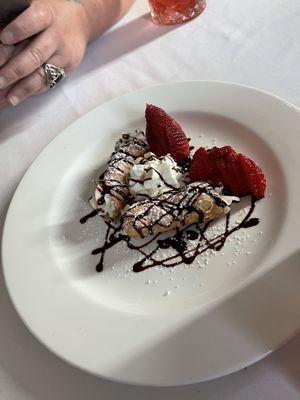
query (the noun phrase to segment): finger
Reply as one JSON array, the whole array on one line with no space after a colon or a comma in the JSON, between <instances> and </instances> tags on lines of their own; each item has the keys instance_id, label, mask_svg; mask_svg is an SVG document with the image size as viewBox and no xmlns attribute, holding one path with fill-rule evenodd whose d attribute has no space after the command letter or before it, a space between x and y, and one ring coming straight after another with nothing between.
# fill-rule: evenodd
<instances>
[{"instance_id":1,"label":"finger","mask_svg":"<svg viewBox=\"0 0 300 400\"><path fill-rule=\"evenodd\" d=\"M38 33L43 31L51 25L53 18L53 13L51 5L45 2L35 1L32 5L21 14L13 21L5 27L0 36L0 41L4 44L10 45L18 43Z\"/></svg>"},{"instance_id":2,"label":"finger","mask_svg":"<svg viewBox=\"0 0 300 400\"><path fill-rule=\"evenodd\" d=\"M13 46L9 46L0 44L0 67L1 67L13 56L14 52L14 48Z\"/></svg>"},{"instance_id":3,"label":"finger","mask_svg":"<svg viewBox=\"0 0 300 400\"><path fill-rule=\"evenodd\" d=\"M16 106L22 102L29 97L37 94L47 90L48 88L46 84L43 68L39 68L39 69L19 82L7 95L7 101L11 106Z\"/></svg>"},{"instance_id":4,"label":"finger","mask_svg":"<svg viewBox=\"0 0 300 400\"><path fill-rule=\"evenodd\" d=\"M49 89L46 82L46 78L44 70L45 68L41 67L30 75L25 78L21 81L9 92L7 96L7 100L9 104L15 106L19 104L29 97L35 95L42 93ZM62 58L59 56L55 56L49 60L49 63L59 66L61 69L62 62Z\"/></svg>"},{"instance_id":5,"label":"finger","mask_svg":"<svg viewBox=\"0 0 300 400\"><path fill-rule=\"evenodd\" d=\"M57 45L55 36L50 29L40 35L35 39L29 43L27 47L17 55L10 59L0 71L0 89L3 89L25 77L33 72L41 66L52 56L56 49Z\"/></svg>"},{"instance_id":6,"label":"finger","mask_svg":"<svg viewBox=\"0 0 300 400\"><path fill-rule=\"evenodd\" d=\"M14 45L14 55L17 55L18 54L25 49L30 42L30 40L28 39L16 45Z\"/></svg>"},{"instance_id":7,"label":"finger","mask_svg":"<svg viewBox=\"0 0 300 400\"><path fill-rule=\"evenodd\" d=\"M11 87L3 91L0 91L0 110L8 106L9 104L7 100L7 96L6 98L7 93L12 89Z\"/></svg>"}]
</instances>

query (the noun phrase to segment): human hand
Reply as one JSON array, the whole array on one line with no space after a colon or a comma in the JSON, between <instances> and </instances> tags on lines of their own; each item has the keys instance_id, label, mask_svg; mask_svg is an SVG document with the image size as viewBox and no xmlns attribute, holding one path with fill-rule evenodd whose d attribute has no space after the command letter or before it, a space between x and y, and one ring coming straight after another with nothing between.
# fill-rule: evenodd
<instances>
[{"instance_id":1,"label":"human hand","mask_svg":"<svg viewBox=\"0 0 300 400\"><path fill-rule=\"evenodd\" d=\"M5 64L12 55L12 48L9 46L4 46L0 44L0 67ZM3 91L0 90L0 110L6 106L7 104L6 98L7 90Z\"/></svg>"},{"instance_id":2,"label":"human hand","mask_svg":"<svg viewBox=\"0 0 300 400\"><path fill-rule=\"evenodd\" d=\"M82 60L89 37L89 31L87 17L84 9L77 1L63 0L33 0L31 6L7 26L0 35L1 46L0 44L0 108L7 104L15 106L30 96L41 93L48 89L45 76L43 65L49 63L65 70L67 74L73 71ZM22 42L26 39L30 39L25 48L15 55L11 54L12 46Z\"/></svg>"},{"instance_id":3,"label":"human hand","mask_svg":"<svg viewBox=\"0 0 300 400\"><path fill-rule=\"evenodd\" d=\"M26 43L26 41L21 44L22 45L14 46L7 46L0 43L0 68L6 64L13 56L17 54L25 47ZM12 89L13 85L10 86L9 86L4 90L0 90L0 110L9 105L6 97L10 90Z\"/></svg>"}]
</instances>

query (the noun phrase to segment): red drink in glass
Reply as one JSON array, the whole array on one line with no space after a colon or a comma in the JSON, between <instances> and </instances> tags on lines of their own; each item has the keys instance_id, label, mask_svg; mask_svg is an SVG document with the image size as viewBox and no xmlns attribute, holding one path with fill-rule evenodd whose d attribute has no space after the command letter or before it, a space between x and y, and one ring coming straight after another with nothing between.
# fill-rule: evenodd
<instances>
[{"instance_id":1,"label":"red drink in glass","mask_svg":"<svg viewBox=\"0 0 300 400\"><path fill-rule=\"evenodd\" d=\"M189 20L201 14L205 8L206 4L206 0L148 0L151 8L151 13L154 23L168 25L181 23Z\"/></svg>"}]
</instances>

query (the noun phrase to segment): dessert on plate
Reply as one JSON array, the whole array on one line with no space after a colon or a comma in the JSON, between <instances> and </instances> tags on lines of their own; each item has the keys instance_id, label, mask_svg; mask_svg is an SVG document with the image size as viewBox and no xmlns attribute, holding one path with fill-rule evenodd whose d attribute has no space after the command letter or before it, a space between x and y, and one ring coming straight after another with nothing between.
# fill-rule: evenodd
<instances>
[{"instance_id":1,"label":"dessert on plate","mask_svg":"<svg viewBox=\"0 0 300 400\"><path fill-rule=\"evenodd\" d=\"M108 225L105 243L101 248L94 250L92 254L101 254L100 262L97 267L98 272L103 269L105 252L123 240L129 248L138 251L143 257L132 269L137 272L158 265L169 267L182 263L191 264L198 255L209 249L220 250L230 234L241 228L247 228L259 222L257 218L251 218L256 201L264 197L266 186L266 181L262 170L255 162L228 146L208 148L200 147L192 157L189 140L178 123L163 110L153 105L146 105L146 133L139 131L124 133L117 142L104 171L95 183L95 191L89 202L94 210L89 216L98 216ZM251 205L250 210L241 223L233 228L229 229L229 219L232 204L239 202L241 196L251 195ZM205 233L210 222L226 216L226 227L224 233L210 241L206 238ZM147 254L147 245L156 240L156 248ZM159 249L173 248L174 254L167 255ZM80 221L86 222L89 215ZM162 238L166 233L170 236ZM138 240L144 242L136 244Z\"/></svg>"}]
</instances>

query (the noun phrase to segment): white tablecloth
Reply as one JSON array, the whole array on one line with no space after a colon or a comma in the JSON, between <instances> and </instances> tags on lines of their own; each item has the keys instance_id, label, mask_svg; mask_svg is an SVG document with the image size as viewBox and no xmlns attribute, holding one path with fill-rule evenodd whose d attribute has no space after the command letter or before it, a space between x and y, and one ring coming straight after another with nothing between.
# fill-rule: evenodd
<instances>
[{"instance_id":1,"label":"white tablecloth","mask_svg":"<svg viewBox=\"0 0 300 400\"><path fill-rule=\"evenodd\" d=\"M111 98L135 89L163 82L199 79L232 81L252 85L272 92L300 106L300 0L208 0L207 9L203 15L188 24L174 28L156 27L150 23L146 0L137 0L130 12L118 25L89 47L86 57L78 71L55 91L29 101L17 108L0 112L0 223L2 227L9 201L21 177L40 151L64 128L87 111ZM47 351L27 330L13 309L3 282L2 272L0 278L0 400L7 400L90 400L94 399L113 400L120 398L134 400L183 400L209 399L214 400L256 399L273 400L279 399L300 400L300 335L269 357L245 370L220 379L189 387L166 389L156 389L127 386L105 381L88 375L66 364Z\"/></svg>"}]
</instances>

